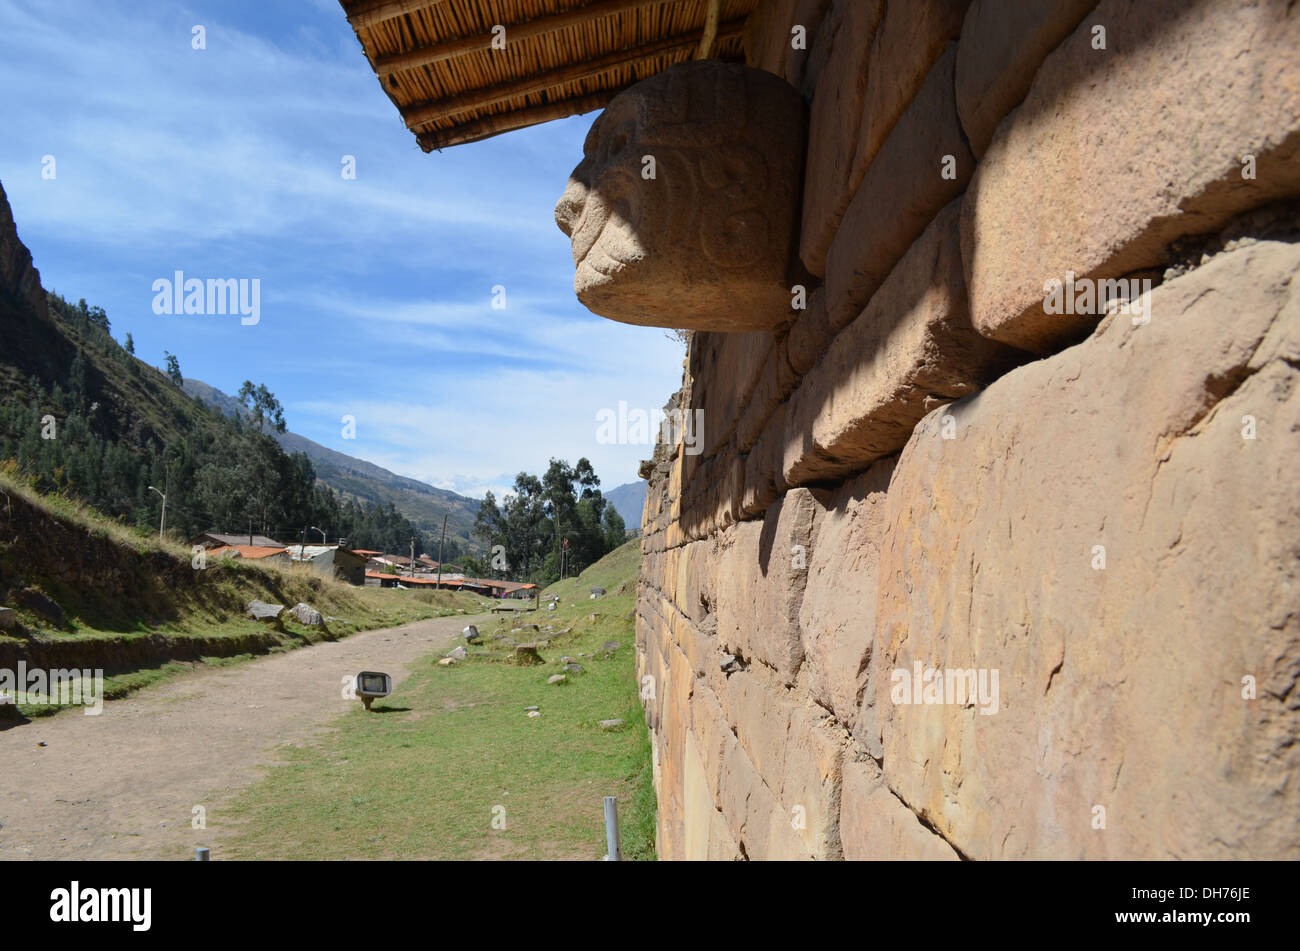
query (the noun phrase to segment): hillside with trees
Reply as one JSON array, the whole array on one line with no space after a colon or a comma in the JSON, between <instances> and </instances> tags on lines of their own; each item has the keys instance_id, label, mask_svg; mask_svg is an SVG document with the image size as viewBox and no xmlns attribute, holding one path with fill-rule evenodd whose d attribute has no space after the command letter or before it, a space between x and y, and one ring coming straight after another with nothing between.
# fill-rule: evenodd
<instances>
[{"instance_id":1,"label":"hillside with trees","mask_svg":"<svg viewBox=\"0 0 1300 951\"><path fill-rule=\"evenodd\" d=\"M447 519L447 561L454 561L459 552L479 548L471 535L479 501L399 475L365 460L331 449L292 431L276 432L273 428L270 433L287 453L303 453L311 460L318 480L333 489L342 505L351 499L364 509L372 503L384 510L390 504L436 545L444 515ZM200 380L186 377L183 387L187 394L230 415L246 411L239 400Z\"/></svg>"},{"instance_id":2,"label":"hillside with trees","mask_svg":"<svg viewBox=\"0 0 1300 951\"><path fill-rule=\"evenodd\" d=\"M319 526L332 542L341 538L354 547L407 552L413 537L418 551L437 551L437 541L418 529L391 504L343 499L319 481L312 462L304 453L286 453L271 433L284 430L283 409L267 386L246 381L240 396L247 413L230 417L189 397L181 388L183 377L177 356L165 354L166 370L148 365L112 338L110 316L101 308L43 291L28 251L18 239L5 196L0 190L0 329L7 344L0 352L0 465L41 492L68 495L130 526L158 527L165 494L168 532L187 537L201 531L254 532L292 543ZM457 556L461 547L449 539L449 556Z\"/></svg>"}]
</instances>

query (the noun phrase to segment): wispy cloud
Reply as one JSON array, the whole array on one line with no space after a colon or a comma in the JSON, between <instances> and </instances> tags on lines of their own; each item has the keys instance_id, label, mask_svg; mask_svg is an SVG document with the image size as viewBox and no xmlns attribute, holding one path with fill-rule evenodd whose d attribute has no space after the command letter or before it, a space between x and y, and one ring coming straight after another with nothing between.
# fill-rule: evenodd
<instances>
[{"instance_id":1,"label":"wispy cloud","mask_svg":"<svg viewBox=\"0 0 1300 951\"><path fill-rule=\"evenodd\" d=\"M293 427L310 438L409 476L471 494L504 489L519 470L539 471L550 457L589 457L609 486L631 480L649 446L603 446L595 440L595 413L620 401L647 408L660 406L681 379L681 350L658 330L620 325L591 316L574 299L568 242L554 226L551 212L593 117L576 117L430 155L421 154L370 70L335 0L198 0L178 5L148 5L116 0L9 0L0 4L0 119L7 133L0 168L20 228L48 285L106 307L119 337L130 330L142 358L161 363L163 348L179 355L183 372L231 392L246 378L264 382L284 401ZM263 320L254 328L230 321L154 317L150 282L177 269L198 277L259 277L263 292ZM343 440L339 418L349 412L358 418L358 440ZM207 49L191 49L191 28L205 26ZM507 308L491 308L492 287L506 286ZM40 177L45 154L57 161L57 179ZM356 157L356 180L340 175L344 155Z\"/></svg>"}]
</instances>

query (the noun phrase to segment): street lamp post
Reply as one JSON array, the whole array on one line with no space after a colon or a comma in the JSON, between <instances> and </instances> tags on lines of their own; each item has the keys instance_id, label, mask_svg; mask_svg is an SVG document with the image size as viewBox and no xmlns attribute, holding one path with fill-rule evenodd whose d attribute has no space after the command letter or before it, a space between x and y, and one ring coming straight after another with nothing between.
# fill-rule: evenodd
<instances>
[{"instance_id":1,"label":"street lamp post","mask_svg":"<svg viewBox=\"0 0 1300 951\"><path fill-rule=\"evenodd\" d=\"M156 489L157 488L149 484L148 489L153 491L159 495L162 500L162 506L160 528L159 537L161 542L164 534L166 513L167 498L166 494Z\"/></svg>"}]
</instances>

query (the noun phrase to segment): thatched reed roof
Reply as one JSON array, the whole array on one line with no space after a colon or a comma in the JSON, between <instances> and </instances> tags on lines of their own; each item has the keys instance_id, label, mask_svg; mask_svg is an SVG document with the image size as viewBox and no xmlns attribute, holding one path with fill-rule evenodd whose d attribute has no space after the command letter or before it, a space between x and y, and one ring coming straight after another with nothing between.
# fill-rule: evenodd
<instances>
[{"instance_id":1,"label":"thatched reed roof","mask_svg":"<svg viewBox=\"0 0 1300 951\"><path fill-rule=\"evenodd\" d=\"M619 90L691 58L743 59L741 28L759 0L339 0L383 88L425 151L478 140L522 127L602 108ZM493 48L494 26L505 26L505 48Z\"/></svg>"}]
</instances>

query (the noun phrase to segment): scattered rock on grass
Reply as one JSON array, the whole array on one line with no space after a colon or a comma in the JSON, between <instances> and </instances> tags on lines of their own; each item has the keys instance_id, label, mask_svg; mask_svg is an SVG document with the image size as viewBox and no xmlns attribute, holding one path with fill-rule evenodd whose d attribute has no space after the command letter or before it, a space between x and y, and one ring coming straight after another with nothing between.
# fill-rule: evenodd
<instances>
[{"instance_id":1,"label":"scattered rock on grass","mask_svg":"<svg viewBox=\"0 0 1300 951\"><path fill-rule=\"evenodd\" d=\"M324 627L325 623L324 619L320 612L305 603L299 602L289 611L302 625L313 627Z\"/></svg>"},{"instance_id":2,"label":"scattered rock on grass","mask_svg":"<svg viewBox=\"0 0 1300 951\"><path fill-rule=\"evenodd\" d=\"M264 622L276 622L285 609L282 605L268 603L258 600L252 600L248 606L247 613L255 619Z\"/></svg>"},{"instance_id":3,"label":"scattered rock on grass","mask_svg":"<svg viewBox=\"0 0 1300 951\"><path fill-rule=\"evenodd\" d=\"M615 718L597 721L601 729L608 730L616 729L624 724L624 720L620 718Z\"/></svg>"},{"instance_id":4,"label":"scattered rock on grass","mask_svg":"<svg viewBox=\"0 0 1300 951\"><path fill-rule=\"evenodd\" d=\"M446 657L458 660L463 660L467 658L468 653L464 646L457 646L447 653Z\"/></svg>"},{"instance_id":5,"label":"scattered rock on grass","mask_svg":"<svg viewBox=\"0 0 1300 951\"><path fill-rule=\"evenodd\" d=\"M457 662L456 658L452 657L444 657L437 662L441 666L454 666Z\"/></svg>"},{"instance_id":6,"label":"scattered rock on grass","mask_svg":"<svg viewBox=\"0 0 1300 951\"><path fill-rule=\"evenodd\" d=\"M513 657L514 663L523 666L535 666L543 664L544 660L537 651L536 645L532 644L521 644L516 646Z\"/></svg>"},{"instance_id":7,"label":"scattered rock on grass","mask_svg":"<svg viewBox=\"0 0 1300 951\"><path fill-rule=\"evenodd\" d=\"M564 674L556 674L548 678L547 683L549 685L558 685L567 682L567 676Z\"/></svg>"},{"instance_id":8,"label":"scattered rock on grass","mask_svg":"<svg viewBox=\"0 0 1300 951\"><path fill-rule=\"evenodd\" d=\"M33 589L26 589L15 595L15 600L20 606L29 610L47 622L58 627L63 627L65 623L65 614L60 605L50 598Z\"/></svg>"}]
</instances>

